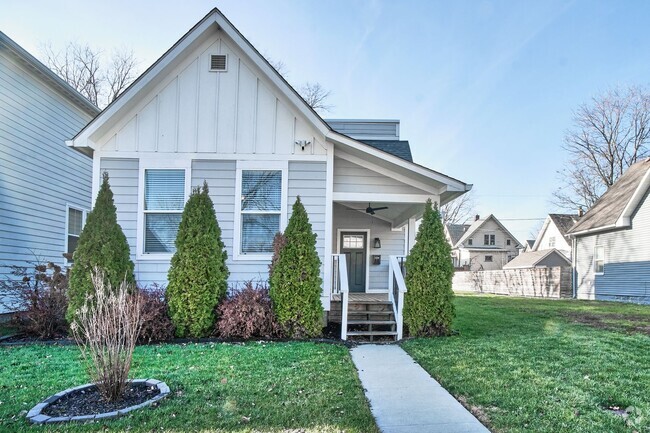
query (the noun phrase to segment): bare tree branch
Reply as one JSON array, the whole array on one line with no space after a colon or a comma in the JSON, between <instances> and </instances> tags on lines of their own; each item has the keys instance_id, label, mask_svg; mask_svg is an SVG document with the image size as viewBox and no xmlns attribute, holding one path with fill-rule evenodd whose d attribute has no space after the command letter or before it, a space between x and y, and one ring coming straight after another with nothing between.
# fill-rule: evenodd
<instances>
[{"instance_id":1,"label":"bare tree branch","mask_svg":"<svg viewBox=\"0 0 650 433\"><path fill-rule=\"evenodd\" d=\"M574 114L574 127L565 134L564 148L571 156L566 167L559 174L564 184L553 195L555 205L574 211L579 207L590 208L595 202L622 174L630 165L650 154L650 95L645 89L638 87L630 87L624 90L612 89L597 97L592 98L590 104L582 104Z\"/></svg>"},{"instance_id":2,"label":"bare tree branch","mask_svg":"<svg viewBox=\"0 0 650 433\"><path fill-rule=\"evenodd\" d=\"M334 107L326 102L332 93L325 89L318 83L313 83L307 82L301 87L299 92L308 105L318 112L329 112Z\"/></svg>"},{"instance_id":3,"label":"bare tree branch","mask_svg":"<svg viewBox=\"0 0 650 433\"><path fill-rule=\"evenodd\" d=\"M137 76L137 62L132 52L122 51L116 51L111 58L107 67L102 66L102 52L87 45L76 42L69 42L63 50L57 52L50 43L43 45L42 50L45 64L95 105L102 108L114 100Z\"/></svg>"},{"instance_id":4,"label":"bare tree branch","mask_svg":"<svg viewBox=\"0 0 650 433\"><path fill-rule=\"evenodd\" d=\"M473 192L470 191L442 206L441 207L441 213L443 220L443 224L463 224L472 218L476 212L476 205Z\"/></svg>"}]
</instances>

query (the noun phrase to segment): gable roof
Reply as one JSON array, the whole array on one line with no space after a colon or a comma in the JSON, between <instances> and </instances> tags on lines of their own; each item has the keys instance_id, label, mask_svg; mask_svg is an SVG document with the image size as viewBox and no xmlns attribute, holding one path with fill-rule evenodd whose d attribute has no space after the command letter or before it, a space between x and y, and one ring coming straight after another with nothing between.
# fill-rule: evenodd
<instances>
[{"instance_id":1,"label":"gable roof","mask_svg":"<svg viewBox=\"0 0 650 433\"><path fill-rule=\"evenodd\" d=\"M465 232L464 234L453 247L460 247L462 243L463 243L484 225L487 221L492 220L514 241L515 245L512 247L517 247L521 245L517 240L493 214L491 214L487 217L482 219L475 220Z\"/></svg>"},{"instance_id":2,"label":"gable roof","mask_svg":"<svg viewBox=\"0 0 650 433\"><path fill-rule=\"evenodd\" d=\"M562 253L555 249L550 249L548 250L532 251L521 253L503 266L503 269L528 268L536 267L541 261L552 255L566 262L566 266L570 266L571 262Z\"/></svg>"},{"instance_id":3,"label":"gable roof","mask_svg":"<svg viewBox=\"0 0 650 433\"><path fill-rule=\"evenodd\" d=\"M630 166L627 170L600 198L568 232L572 235L581 235L605 230L630 227L632 215L650 188L650 158L646 158Z\"/></svg>"},{"instance_id":4,"label":"gable roof","mask_svg":"<svg viewBox=\"0 0 650 433\"><path fill-rule=\"evenodd\" d=\"M530 246L534 251L538 249L542 239L550 224L554 224L565 240L570 245L571 243L568 232L580 218L578 214L549 214L545 220L541 229L538 234L537 238L533 241L533 245Z\"/></svg>"},{"instance_id":5,"label":"gable roof","mask_svg":"<svg viewBox=\"0 0 650 433\"><path fill-rule=\"evenodd\" d=\"M280 91L284 94L298 111L326 138L353 155L358 155L368 159L376 158L387 164L396 171L406 172L410 176L436 182L441 188L441 205L472 189L472 185L407 160L381 149L337 132L310 107L298 93L285 79L233 25L218 9L214 8L182 37L141 75L117 98L71 140L67 144L86 154L92 155L94 144L90 138L99 131L105 131L109 129L122 112L126 112L136 104L136 95L150 91L155 85L155 79L166 74L175 67L183 53L195 47L211 33L218 29L224 32Z\"/></svg>"},{"instance_id":6,"label":"gable roof","mask_svg":"<svg viewBox=\"0 0 650 433\"><path fill-rule=\"evenodd\" d=\"M535 242L535 240L533 239L531 240L526 240L526 243L528 248L532 248L534 246Z\"/></svg>"},{"instance_id":7,"label":"gable roof","mask_svg":"<svg viewBox=\"0 0 650 433\"><path fill-rule=\"evenodd\" d=\"M413 162L409 141L403 140L369 140L359 139L358 141L362 142L375 148L382 151L389 153L407 161Z\"/></svg>"},{"instance_id":8,"label":"gable roof","mask_svg":"<svg viewBox=\"0 0 650 433\"><path fill-rule=\"evenodd\" d=\"M54 72L28 52L4 33L0 31L0 52L10 52L32 71L43 80L52 88L87 114L93 117L97 115L101 110L93 104Z\"/></svg>"},{"instance_id":9,"label":"gable roof","mask_svg":"<svg viewBox=\"0 0 650 433\"><path fill-rule=\"evenodd\" d=\"M470 225L466 224L446 224L445 227L450 238L451 245L455 245L460 239L465 232L465 231L469 229Z\"/></svg>"}]
</instances>

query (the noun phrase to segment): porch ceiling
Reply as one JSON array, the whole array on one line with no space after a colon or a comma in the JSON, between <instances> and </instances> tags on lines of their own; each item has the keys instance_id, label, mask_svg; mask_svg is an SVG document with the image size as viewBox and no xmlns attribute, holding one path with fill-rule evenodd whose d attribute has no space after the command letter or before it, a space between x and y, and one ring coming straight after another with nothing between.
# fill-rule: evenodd
<instances>
[{"instance_id":1,"label":"porch ceiling","mask_svg":"<svg viewBox=\"0 0 650 433\"><path fill-rule=\"evenodd\" d=\"M386 206L389 209L378 210L373 217L392 223L393 228L398 228L407 223L409 218L421 216L424 210L424 204L420 203L406 203L384 202L373 202L369 204L374 208L382 207ZM368 206L368 202L335 201L351 212L359 212L368 215L365 210Z\"/></svg>"}]
</instances>

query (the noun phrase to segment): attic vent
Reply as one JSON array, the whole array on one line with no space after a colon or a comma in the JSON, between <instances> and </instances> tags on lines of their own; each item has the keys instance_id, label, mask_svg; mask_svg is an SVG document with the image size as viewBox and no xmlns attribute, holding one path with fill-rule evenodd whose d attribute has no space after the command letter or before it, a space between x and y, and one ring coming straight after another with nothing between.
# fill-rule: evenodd
<instances>
[{"instance_id":1,"label":"attic vent","mask_svg":"<svg viewBox=\"0 0 650 433\"><path fill-rule=\"evenodd\" d=\"M224 53L223 55L211 55L210 58L210 71L226 71L227 69L227 57Z\"/></svg>"}]
</instances>

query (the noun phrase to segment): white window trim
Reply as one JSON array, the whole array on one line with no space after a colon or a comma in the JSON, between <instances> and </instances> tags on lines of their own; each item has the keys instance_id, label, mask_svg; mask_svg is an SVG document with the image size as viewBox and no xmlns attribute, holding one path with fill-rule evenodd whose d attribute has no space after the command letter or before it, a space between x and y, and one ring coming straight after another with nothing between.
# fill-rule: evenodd
<instances>
[{"instance_id":1,"label":"white window trim","mask_svg":"<svg viewBox=\"0 0 650 433\"><path fill-rule=\"evenodd\" d=\"M69 224L69 211L71 208L82 212L82 224L81 229L83 230L87 218L88 210L80 206L74 205L75 204L66 203L65 210L65 217L64 240L64 250L63 254L67 254L68 250L68 240L69 232L68 234ZM67 266L73 264L64 256L64 265Z\"/></svg>"},{"instance_id":2,"label":"white window trim","mask_svg":"<svg viewBox=\"0 0 650 433\"><path fill-rule=\"evenodd\" d=\"M241 207L242 175L243 171L248 170L256 170L281 171L282 175L281 186L280 231L284 232L287 224L288 202L288 160L282 161L247 161L237 160L234 205L235 209L233 243L233 252L232 256L234 261L267 261L272 259L272 253L262 254L241 254Z\"/></svg>"},{"instance_id":3,"label":"white window trim","mask_svg":"<svg viewBox=\"0 0 650 433\"><path fill-rule=\"evenodd\" d=\"M604 266L606 261L605 258L605 247L602 245L596 245L595 247L594 245L593 263L593 267L594 275L604 275ZM597 261L596 256L597 258L596 252L598 248L602 248L603 254L602 260L603 266L603 271L601 272L597 272L596 269L596 263Z\"/></svg>"},{"instance_id":4,"label":"white window trim","mask_svg":"<svg viewBox=\"0 0 650 433\"><path fill-rule=\"evenodd\" d=\"M145 159L141 158L139 162L138 202L137 227L136 252L136 259L144 261L159 261L163 262L171 260L173 253L144 253L144 198L145 176L145 170L150 169L185 169L185 192L184 203L186 203L191 192L191 160L187 159L161 159L149 158Z\"/></svg>"}]
</instances>

